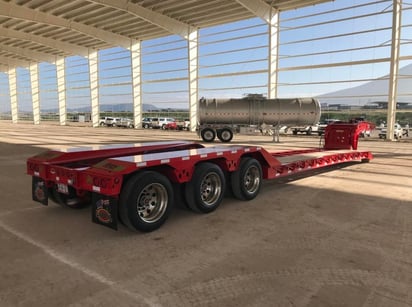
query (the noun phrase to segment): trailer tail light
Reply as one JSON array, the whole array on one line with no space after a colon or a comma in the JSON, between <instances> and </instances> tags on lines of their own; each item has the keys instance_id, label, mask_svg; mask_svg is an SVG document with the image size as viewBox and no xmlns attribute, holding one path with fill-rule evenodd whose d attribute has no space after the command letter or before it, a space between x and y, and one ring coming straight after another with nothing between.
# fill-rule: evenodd
<instances>
[{"instance_id":1,"label":"trailer tail light","mask_svg":"<svg viewBox=\"0 0 412 307\"><path fill-rule=\"evenodd\" d=\"M75 171L76 170L53 166L49 168L49 177L57 182L61 182L66 183L70 185L74 185L77 184L76 175Z\"/></svg>"},{"instance_id":2,"label":"trailer tail light","mask_svg":"<svg viewBox=\"0 0 412 307\"><path fill-rule=\"evenodd\" d=\"M95 174L85 174L85 176L80 176L78 186L82 188L83 190L100 193L103 193L107 195L117 195L120 193L122 181L122 178L119 176L108 178L110 177L105 177Z\"/></svg>"},{"instance_id":3,"label":"trailer tail light","mask_svg":"<svg viewBox=\"0 0 412 307\"><path fill-rule=\"evenodd\" d=\"M72 185L76 184L76 178L75 174L71 173L68 174L68 178L67 180L68 184Z\"/></svg>"},{"instance_id":4,"label":"trailer tail light","mask_svg":"<svg viewBox=\"0 0 412 307\"><path fill-rule=\"evenodd\" d=\"M35 176L39 176L40 174L40 165L36 163L31 162L27 162L27 170L28 174L35 175Z\"/></svg>"},{"instance_id":5,"label":"trailer tail light","mask_svg":"<svg viewBox=\"0 0 412 307\"><path fill-rule=\"evenodd\" d=\"M93 186L96 187L103 188L103 189L107 188L108 184L108 183L110 180L110 179L95 177L93 179Z\"/></svg>"}]
</instances>

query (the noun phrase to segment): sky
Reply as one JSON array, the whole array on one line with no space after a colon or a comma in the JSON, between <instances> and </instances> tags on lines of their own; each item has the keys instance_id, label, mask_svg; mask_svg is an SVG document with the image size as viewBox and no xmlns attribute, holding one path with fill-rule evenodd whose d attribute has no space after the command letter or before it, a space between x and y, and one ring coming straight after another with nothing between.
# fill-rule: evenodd
<instances>
[{"instance_id":1,"label":"sky","mask_svg":"<svg viewBox=\"0 0 412 307\"><path fill-rule=\"evenodd\" d=\"M371 59L378 60L390 57L391 47L392 1L352 0L335 0L335 1L281 13L280 18L281 31L280 36L278 86L278 97L288 97L317 96L363 84L389 74L389 62L354 65L349 63ZM267 95L268 41L268 27L259 17L247 20L201 29L199 33L199 97L216 98L241 97L249 93L257 93ZM142 42L142 76L143 103L156 105L161 108L171 107L188 108L188 74L187 41L175 35ZM113 104L132 103L132 93L129 51L121 48L112 48L99 51L100 105ZM77 56L66 58L66 73L67 103L68 109L90 107L90 96L87 59ZM54 65L42 62L39 67L41 110L44 111L57 108L56 74ZM31 110L30 76L27 69L17 68L18 86L18 102L20 110ZM412 56L412 5L404 3L401 56ZM7 112L10 108L7 74L0 73L0 112ZM337 63L337 67L309 68L309 66ZM411 61L401 61L401 66L409 65Z\"/></svg>"}]
</instances>

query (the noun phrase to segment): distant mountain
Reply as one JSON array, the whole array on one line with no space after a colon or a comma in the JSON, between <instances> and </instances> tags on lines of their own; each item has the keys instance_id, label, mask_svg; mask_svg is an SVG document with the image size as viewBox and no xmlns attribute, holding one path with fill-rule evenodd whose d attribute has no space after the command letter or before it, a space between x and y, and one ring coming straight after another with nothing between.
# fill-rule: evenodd
<instances>
[{"instance_id":1,"label":"distant mountain","mask_svg":"<svg viewBox=\"0 0 412 307\"><path fill-rule=\"evenodd\" d=\"M132 112L133 110L133 104L129 103L122 103L120 104L101 104L100 107L100 111L103 112ZM89 106L84 106L86 107L68 108L67 110L68 112L72 112L87 113L91 112L91 107ZM143 112L147 112L153 110L159 110L159 108L151 104L143 104ZM56 113L58 112L58 108L52 108L48 109L44 109L40 110L43 112L50 113Z\"/></svg>"},{"instance_id":2,"label":"distant mountain","mask_svg":"<svg viewBox=\"0 0 412 307\"><path fill-rule=\"evenodd\" d=\"M104 111L105 112L109 111L118 112L124 111L128 112L132 112L133 110L133 104L131 103L123 103L119 104L101 104L100 107L100 111ZM143 104L143 106L142 107L144 112L146 112L152 110L158 110L159 108L151 104Z\"/></svg>"},{"instance_id":3,"label":"distant mountain","mask_svg":"<svg viewBox=\"0 0 412 307\"><path fill-rule=\"evenodd\" d=\"M389 86L388 75L381 77L381 79L368 82L359 86L332 92L318 96L319 99L322 104L326 104L363 105L377 101L384 101L389 92ZM398 89L398 102L407 102L412 103L412 96L402 96L402 93L411 93L412 85L412 64L405 66L399 70ZM402 76L409 76L409 79L400 77ZM334 97L340 97L338 98L332 98Z\"/></svg>"}]
</instances>

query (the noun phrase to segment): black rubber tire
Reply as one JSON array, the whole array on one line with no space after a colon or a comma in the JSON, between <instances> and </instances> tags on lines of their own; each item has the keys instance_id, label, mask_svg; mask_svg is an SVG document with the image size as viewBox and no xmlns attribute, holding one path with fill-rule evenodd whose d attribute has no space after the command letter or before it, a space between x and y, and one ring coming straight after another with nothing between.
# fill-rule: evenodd
<instances>
[{"instance_id":1,"label":"black rubber tire","mask_svg":"<svg viewBox=\"0 0 412 307\"><path fill-rule=\"evenodd\" d=\"M233 131L231 129L227 128L222 128L224 129L219 129L217 132L217 136L220 141L224 143L226 143L230 142L233 138Z\"/></svg>"},{"instance_id":2,"label":"black rubber tire","mask_svg":"<svg viewBox=\"0 0 412 307\"><path fill-rule=\"evenodd\" d=\"M216 136L216 134L214 130L210 128L205 128L201 130L201 138L206 142L213 142Z\"/></svg>"},{"instance_id":3,"label":"black rubber tire","mask_svg":"<svg viewBox=\"0 0 412 307\"><path fill-rule=\"evenodd\" d=\"M187 210L191 210L186 201L185 194L185 189L186 185L184 182L183 184L177 183L172 183L173 188L174 192L174 207L180 209Z\"/></svg>"},{"instance_id":4,"label":"black rubber tire","mask_svg":"<svg viewBox=\"0 0 412 307\"><path fill-rule=\"evenodd\" d=\"M53 188L49 188L48 191L49 200L50 200L56 204L59 205L63 206L63 205L60 201L60 200L57 190L56 192Z\"/></svg>"},{"instance_id":5,"label":"black rubber tire","mask_svg":"<svg viewBox=\"0 0 412 307\"><path fill-rule=\"evenodd\" d=\"M49 199L55 203L64 207L70 208L73 209L81 209L86 207L90 205L91 203L91 195L90 193L86 193L83 197L77 197L75 189L69 186L69 193L68 195L57 191L57 186L55 186L49 189Z\"/></svg>"},{"instance_id":6,"label":"black rubber tire","mask_svg":"<svg viewBox=\"0 0 412 307\"><path fill-rule=\"evenodd\" d=\"M260 190L262 182L262 169L260 163L255 159L250 157L242 158L238 169L231 174L231 182L232 192L234 196L238 199L243 200L251 200L255 198L258 194Z\"/></svg>"},{"instance_id":7,"label":"black rubber tire","mask_svg":"<svg viewBox=\"0 0 412 307\"><path fill-rule=\"evenodd\" d=\"M173 206L174 196L172 185L166 176L153 171L144 171L136 174L127 181L121 192L119 200L119 215L122 222L130 229L136 231L148 232L153 231L161 227L170 215Z\"/></svg>"},{"instance_id":8,"label":"black rubber tire","mask_svg":"<svg viewBox=\"0 0 412 307\"><path fill-rule=\"evenodd\" d=\"M312 133L312 128L310 127L306 132L307 135L311 135Z\"/></svg>"},{"instance_id":9,"label":"black rubber tire","mask_svg":"<svg viewBox=\"0 0 412 307\"><path fill-rule=\"evenodd\" d=\"M145 124L147 123L143 124L143 128L146 129L150 128L149 127L149 124Z\"/></svg>"},{"instance_id":10,"label":"black rubber tire","mask_svg":"<svg viewBox=\"0 0 412 307\"><path fill-rule=\"evenodd\" d=\"M226 184L224 173L218 165L209 162L205 162L196 166L195 170L192 177L192 180L186 183L185 194L186 201L189 208L198 213L209 213L217 209L221 203L225 194Z\"/></svg>"}]
</instances>

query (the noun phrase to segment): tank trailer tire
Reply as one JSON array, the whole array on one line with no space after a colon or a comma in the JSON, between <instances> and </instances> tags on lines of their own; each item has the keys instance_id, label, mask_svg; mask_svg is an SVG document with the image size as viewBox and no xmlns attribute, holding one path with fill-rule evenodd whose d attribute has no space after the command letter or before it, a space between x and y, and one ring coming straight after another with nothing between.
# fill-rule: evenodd
<instances>
[{"instance_id":1,"label":"tank trailer tire","mask_svg":"<svg viewBox=\"0 0 412 307\"><path fill-rule=\"evenodd\" d=\"M201 130L201 136L203 140L203 141L208 142L213 142L216 136L216 134L214 130L210 128L205 128Z\"/></svg>"},{"instance_id":2,"label":"tank trailer tire","mask_svg":"<svg viewBox=\"0 0 412 307\"><path fill-rule=\"evenodd\" d=\"M195 170L192 177L192 180L186 183L185 196L189 208L198 213L208 213L214 211L219 206L223 199L225 192L225 177L223 172L219 166L213 163L205 162L196 166Z\"/></svg>"},{"instance_id":3,"label":"tank trailer tire","mask_svg":"<svg viewBox=\"0 0 412 307\"><path fill-rule=\"evenodd\" d=\"M217 136L221 142L222 142L226 143L231 141L233 137L233 133L231 129L227 128L225 128L217 130Z\"/></svg>"},{"instance_id":4,"label":"tank trailer tire","mask_svg":"<svg viewBox=\"0 0 412 307\"><path fill-rule=\"evenodd\" d=\"M231 185L233 194L237 199L242 200L251 200L255 198L258 194L260 190L262 181L262 169L260 164L255 158L246 157L241 159L240 165L238 169L231 174Z\"/></svg>"},{"instance_id":5,"label":"tank trailer tire","mask_svg":"<svg viewBox=\"0 0 412 307\"><path fill-rule=\"evenodd\" d=\"M126 183L120 195L119 204L119 213L121 221L130 229L145 232L149 232L160 228L167 219L172 209L174 197L172 185L168 179L162 174L152 171L143 171L130 178Z\"/></svg>"}]
</instances>

